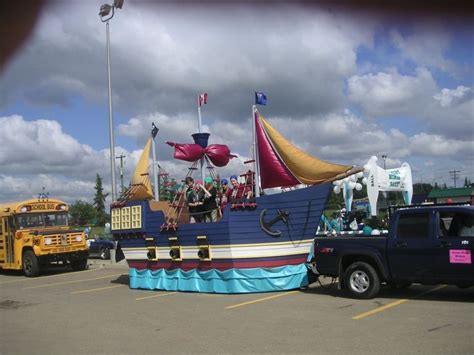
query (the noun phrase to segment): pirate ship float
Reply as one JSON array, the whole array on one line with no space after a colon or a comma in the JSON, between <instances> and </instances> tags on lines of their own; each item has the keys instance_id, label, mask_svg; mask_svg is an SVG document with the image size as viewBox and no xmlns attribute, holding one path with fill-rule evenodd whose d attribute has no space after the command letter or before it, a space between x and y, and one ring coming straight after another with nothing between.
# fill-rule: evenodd
<instances>
[{"instance_id":1,"label":"pirate ship float","mask_svg":"<svg viewBox=\"0 0 474 355\"><path fill-rule=\"evenodd\" d=\"M307 268L306 263L317 227L332 186L331 181L352 173L350 166L332 164L315 158L303 152L290 143L263 118L254 107L254 126L256 169L256 179L248 179L255 192L255 198L251 201L229 201L219 221L210 223L189 223L183 191L179 191L172 202L154 201L149 175L147 171L151 137L148 142L135 172L130 189L122 199L111 205L112 232L121 247L129 266L130 288L225 293L265 292L298 288L308 284ZM225 166L231 157L228 148L222 145L207 145L208 133L193 134L195 144L173 144L175 158L194 161L193 168L202 159L217 166ZM261 188L292 187L281 193L260 195Z\"/></svg>"}]
</instances>

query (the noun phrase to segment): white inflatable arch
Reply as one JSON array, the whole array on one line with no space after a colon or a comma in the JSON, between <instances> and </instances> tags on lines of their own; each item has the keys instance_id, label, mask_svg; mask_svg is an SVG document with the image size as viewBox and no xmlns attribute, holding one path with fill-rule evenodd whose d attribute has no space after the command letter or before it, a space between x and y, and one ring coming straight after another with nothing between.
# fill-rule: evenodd
<instances>
[{"instance_id":1,"label":"white inflatable arch","mask_svg":"<svg viewBox=\"0 0 474 355\"><path fill-rule=\"evenodd\" d=\"M378 196L380 191L402 191L405 204L407 205L411 204L413 193L413 185L410 165L405 162L399 168L389 169L383 169L377 165L377 156L372 156L364 167L364 172L368 173L367 180L367 192L371 210L371 214L376 217L377 213L377 204Z\"/></svg>"}]
</instances>

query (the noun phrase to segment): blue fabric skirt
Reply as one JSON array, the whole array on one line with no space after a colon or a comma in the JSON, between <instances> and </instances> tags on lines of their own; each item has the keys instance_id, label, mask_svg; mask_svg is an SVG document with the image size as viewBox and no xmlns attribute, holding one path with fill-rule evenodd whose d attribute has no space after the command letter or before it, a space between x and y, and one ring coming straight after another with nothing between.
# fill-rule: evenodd
<instances>
[{"instance_id":1,"label":"blue fabric skirt","mask_svg":"<svg viewBox=\"0 0 474 355\"><path fill-rule=\"evenodd\" d=\"M185 291L209 293L245 293L266 292L288 290L308 286L307 268L305 264L298 265L291 265L274 268L232 269L221 271L213 269L212 270L200 271L195 269L186 271L180 269L168 270L163 269L153 270L146 269L140 270L133 268L129 269L130 288L137 289L142 289L176 291Z\"/></svg>"}]
</instances>

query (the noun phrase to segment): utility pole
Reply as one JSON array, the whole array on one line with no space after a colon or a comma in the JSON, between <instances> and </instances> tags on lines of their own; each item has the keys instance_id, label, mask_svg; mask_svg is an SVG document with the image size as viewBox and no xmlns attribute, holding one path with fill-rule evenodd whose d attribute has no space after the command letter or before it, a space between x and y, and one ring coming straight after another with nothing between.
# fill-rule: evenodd
<instances>
[{"instance_id":1,"label":"utility pole","mask_svg":"<svg viewBox=\"0 0 474 355\"><path fill-rule=\"evenodd\" d=\"M126 156L122 154L121 155L114 158L119 159L120 159L120 170L121 188L121 193L123 194L125 188L124 187L124 180L123 165L124 167L123 161Z\"/></svg>"},{"instance_id":2,"label":"utility pole","mask_svg":"<svg viewBox=\"0 0 474 355\"><path fill-rule=\"evenodd\" d=\"M384 166L384 170L386 170L386 163L387 155L383 154L385 155L380 156L382 157Z\"/></svg>"},{"instance_id":3,"label":"utility pole","mask_svg":"<svg viewBox=\"0 0 474 355\"><path fill-rule=\"evenodd\" d=\"M458 173L462 172L457 170L451 170L453 171L449 171L449 172L452 176L454 183L454 188L456 188L456 180L459 178Z\"/></svg>"}]
</instances>

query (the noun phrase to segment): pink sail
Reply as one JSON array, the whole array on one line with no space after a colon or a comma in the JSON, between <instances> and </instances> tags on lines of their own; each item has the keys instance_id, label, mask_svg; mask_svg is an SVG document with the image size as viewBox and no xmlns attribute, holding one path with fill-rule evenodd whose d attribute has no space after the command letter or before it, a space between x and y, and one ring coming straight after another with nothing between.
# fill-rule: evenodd
<instances>
[{"instance_id":1,"label":"pink sail","mask_svg":"<svg viewBox=\"0 0 474 355\"><path fill-rule=\"evenodd\" d=\"M205 155L211 160L212 164L218 167L223 167L227 165L230 160L236 156L231 154L229 149L226 145L218 144L213 144L208 146L204 148L197 144L183 144L171 142L165 142L170 146L174 147L174 158L177 159L192 162L196 161L200 159Z\"/></svg>"},{"instance_id":2,"label":"pink sail","mask_svg":"<svg viewBox=\"0 0 474 355\"><path fill-rule=\"evenodd\" d=\"M299 149L288 141L261 116L256 112L255 117L259 159L262 188L293 186L299 184L313 185L331 181L351 170L351 166L336 164L325 161L312 156Z\"/></svg>"},{"instance_id":3,"label":"pink sail","mask_svg":"<svg viewBox=\"0 0 474 355\"><path fill-rule=\"evenodd\" d=\"M256 136L258 145L258 152L260 171L261 186L263 189L267 188L287 186L293 186L301 183L293 176L293 175L275 152L262 127L257 113L255 113Z\"/></svg>"}]
</instances>

